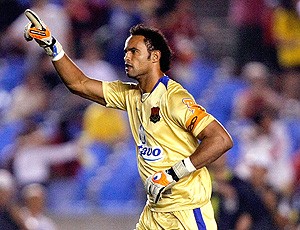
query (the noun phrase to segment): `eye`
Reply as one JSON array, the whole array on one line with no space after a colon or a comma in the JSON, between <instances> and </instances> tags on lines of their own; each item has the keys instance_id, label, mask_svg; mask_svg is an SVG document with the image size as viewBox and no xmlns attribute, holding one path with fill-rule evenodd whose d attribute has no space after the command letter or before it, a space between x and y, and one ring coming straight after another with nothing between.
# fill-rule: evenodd
<instances>
[{"instance_id":1,"label":"eye","mask_svg":"<svg viewBox=\"0 0 300 230\"><path fill-rule=\"evenodd\" d=\"M125 50L127 49L124 50L125 55L128 54L128 53L133 55L137 53L138 51L139 50L135 48L131 48L129 49Z\"/></svg>"}]
</instances>

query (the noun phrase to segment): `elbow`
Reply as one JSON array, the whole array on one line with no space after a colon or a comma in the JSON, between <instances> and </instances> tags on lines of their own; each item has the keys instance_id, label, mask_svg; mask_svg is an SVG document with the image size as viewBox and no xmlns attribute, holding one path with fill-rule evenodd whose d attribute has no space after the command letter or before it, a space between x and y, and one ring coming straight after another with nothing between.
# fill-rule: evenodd
<instances>
[{"instance_id":1,"label":"elbow","mask_svg":"<svg viewBox=\"0 0 300 230\"><path fill-rule=\"evenodd\" d=\"M223 138L224 152L228 151L229 150L233 147L234 144L232 139L230 135L228 134L229 135L225 135L227 136Z\"/></svg>"},{"instance_id":2,"label":"elbow","mask_svg":"<svg viewBox=\"0 0 300 230\"><path fill-rule=\"evenodd\" d=\"M234 143L231 137L230 136L228 143L229 141L228 146L228 150L230 150L234 145Z\"/></svg>"},{"instance_id":3,"label":"elbow","mask_svg":"<svg viewBox=\"0 0 300 230\"><path fill-rule=\"evenodd\" d=\"M76 82L78 83L69 84L65 84L67 88L69 91L70 92L77 95L82 96L84 91L83 83L81 82Z\"/></svg>"},{"instance_id":4,"label":"elbow","mask_svg":"<svg viewBox=\"0 0 300 230\"><path fill-rule=\"evenodd\" d=\"M78 91L75 87L69 86L67 86L67 88L69 91L70 92L77 95L79 94L79 89Z\"/></svg>"}]
</instances>

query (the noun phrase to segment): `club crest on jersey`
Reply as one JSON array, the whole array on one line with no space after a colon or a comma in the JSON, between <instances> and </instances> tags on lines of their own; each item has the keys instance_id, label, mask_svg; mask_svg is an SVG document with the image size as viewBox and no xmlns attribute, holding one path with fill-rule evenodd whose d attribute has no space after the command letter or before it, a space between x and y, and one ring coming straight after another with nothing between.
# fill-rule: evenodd
<instances>
[{"instance_id":1,"label":"club crest on jersey","mask_svg":"<svg viewBox=\"0 0 300 230\"><path fill-rule=\"evenodd\" d=\"M159 114L160 108L158 107L152 107L151 110L150 121L154 123L158 122L160 120L160 116Z\"/></svg>"}]
</instances>

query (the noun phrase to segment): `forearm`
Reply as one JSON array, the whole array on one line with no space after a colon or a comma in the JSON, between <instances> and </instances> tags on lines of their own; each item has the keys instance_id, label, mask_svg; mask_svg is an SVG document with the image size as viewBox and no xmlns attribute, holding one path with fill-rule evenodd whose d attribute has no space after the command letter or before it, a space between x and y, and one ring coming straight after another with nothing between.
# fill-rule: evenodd
<instances>
[{"instance_id":1,"label":"forearm","mask_svg":"<svg viewBox=\"0 0 300 230\"><path fill-rule=\"evenodd\" d=\"M106 103L103 97L102 82L98 81L88 78L74 62L69 58L66 53L62 58L57 61L52 61L55 68L61 79L68 89L73 93L103 105L107 104Z\"/></svg>"},{"instance_id":2,"label":"forearm","mask_svg":"<svg viewBox=\"0 0 300 230\"><path fill-rule=\"evenodd\" d=\"M86 80L86 76L84 74L69 57L68 57L66 53L60 60L56 61L52 61L53 64L62 81L71 92L78 94L79 88L80 90L80 85Z\"/></svg>"},{"instance_id":3,"label":"forearm","mask_svg":"<svg viewBox=\"0 0 300 230\"><path fill-rule=\"evenodd\" d=\"M223 136L218 134L203 138L201 143L194 153L190 156L178 162L170 168L156 173L148 177L145 183L145 187L148 194L152 195L156 204L161 197L162 193L167 190L171 188L174 184L182 178L187 176L194 171L203 167L209 164L214 161L229 149L232 145L232 141L229 135L225 134Z\"/></svg>"},{"instance_id":4,"label":"forearm","mask_svg":"<svg viewBox=\"0 0 300 230\"><path fill-rule=\"evenodd\" d=\"M211 136L213 137L208 137L203 139L198 147L195 151L190 157L190 159L195 168L198 169L208 165L213 162L217 159L232 147L232 142L230 137L229 136L224 138L223 136Z\"/></svg>"},{"instance_id":5,"label":"forearm","mask_svg":"<svg viewBox=\"0 0 300 230\"><path fill-rule=\"evenodd\" d=\"M233 143L231 137L222 125L218 121L213 121L197 136L201 142L195 151L191 156L184 159L176 163L170 168L156 173L150 176L146 179L145 186L147 193L153 196L155 204L157 203L161 197L162 193L167 190L171 188L174 184L182 178L188 175L196 170L201 168L213 162L228 150L232 147Z\"/></svg>"},{"instance_id":6,"label":"forearm","mask_svg":"<svg viewBox=\"0 0 300 230\"><path fill-rule=\"evenodd\" d=\"M194 152L190 157L190 160L197 170L208 165L217 159L223 154L231 148L232 148L233 144L232 138L225 128L216 120L208 125L197 137L201 142L197 148Z\"/></svg>"}]
</instances>

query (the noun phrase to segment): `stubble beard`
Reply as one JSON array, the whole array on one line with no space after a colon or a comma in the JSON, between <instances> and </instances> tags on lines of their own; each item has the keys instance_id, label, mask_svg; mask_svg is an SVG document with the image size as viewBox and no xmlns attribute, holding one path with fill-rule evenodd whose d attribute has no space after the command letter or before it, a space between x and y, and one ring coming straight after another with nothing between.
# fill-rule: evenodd
<instances>
[{"instance_id":1,"label":"stubble beard","mask_svg":"<svg viewBox=\"0 0 300 230\"><path fill-rule=\"evenodd\" d=\"M128 72L126 74L128 78L138 81L139 81L139 80L144 74L139 73L131 74Z\"/></svg>"}]
</instances>

